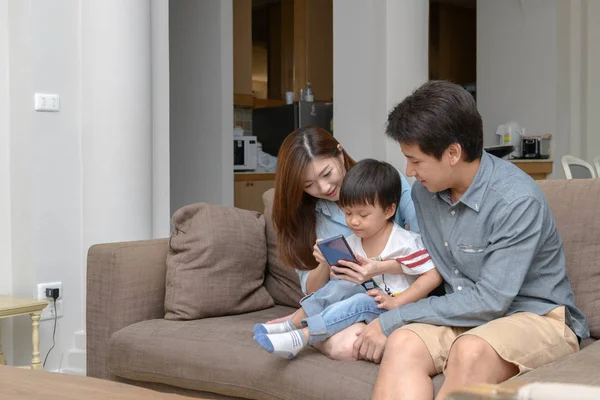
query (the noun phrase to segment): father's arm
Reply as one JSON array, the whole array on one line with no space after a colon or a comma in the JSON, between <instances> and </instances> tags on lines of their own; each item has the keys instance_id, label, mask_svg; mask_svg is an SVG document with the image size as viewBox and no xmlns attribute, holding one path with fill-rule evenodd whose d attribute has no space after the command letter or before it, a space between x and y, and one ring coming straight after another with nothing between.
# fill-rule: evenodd
<instances>
[{"instance_id":1,"label":"father's arm","mask_svg":"<svg viewBox=\"0 0 600 400\"><path fill-rule=\"evenodd\" d=\"M431 297L388 311L379 317L383 332L388 336L396 329L410 322L419 322L437 325L458 326L477 326L503 316L520 290L540 244L543 232L544 210L539 202L531 196L516 200L512 205L499 212L494 222L494 232L490 238L490 243L487 250L489 256L481 267L480 275L475 285L470 287L455 288L453 293L440 297Z\"/></svg>"}]
</instances>

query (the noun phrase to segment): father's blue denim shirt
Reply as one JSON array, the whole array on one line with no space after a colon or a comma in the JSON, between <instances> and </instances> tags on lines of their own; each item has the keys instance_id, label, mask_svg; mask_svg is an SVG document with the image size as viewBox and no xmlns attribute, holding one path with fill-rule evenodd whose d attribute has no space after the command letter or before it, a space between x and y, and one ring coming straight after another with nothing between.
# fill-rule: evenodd
<instances>
[{"instance_id":1,"label":"father's blue denim shirt","mask_svg":"<svg viewBox=\"0 0 600 400\"><path fill-rule=\"evenodd\" d=\"M438 325L464 327L478 326L497 318L519 312L529 312L542 315L563 304L566 308L566 322L581 340L590 336L586 317L575 307L573 294L566 272L566 263L561 238L543 192L531 178L512 164L483 152L479 169L472 183L459 201L453 204L447 191L433 194L417 181L411 190L422 237L432 259L445 282L447 296L426 298L384 313L379 317L383 331L387 336L396 329L411 322L417 322Z\"/></svg>"}]
</instances>

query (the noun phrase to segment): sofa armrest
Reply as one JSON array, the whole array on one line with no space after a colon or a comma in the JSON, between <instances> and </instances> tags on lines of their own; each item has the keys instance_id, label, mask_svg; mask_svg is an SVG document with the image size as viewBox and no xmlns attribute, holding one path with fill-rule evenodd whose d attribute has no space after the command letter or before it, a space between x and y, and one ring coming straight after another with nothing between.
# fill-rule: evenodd
<instances>
[{"instance_id":1,"label":"sofa armrest","mask_svg":"<svg viewBox=\"0 0 600 400\"><path fill-rule=\"evenodd\" d=\"M169 247L167 238L142 241L114 243L95 245L89 249L87 263L86 333L87 339L87 376L114 380L107 368L107 348L111 335L122 328L141 321L164 317L166 259Z\"/></svg>"}]
</instances>

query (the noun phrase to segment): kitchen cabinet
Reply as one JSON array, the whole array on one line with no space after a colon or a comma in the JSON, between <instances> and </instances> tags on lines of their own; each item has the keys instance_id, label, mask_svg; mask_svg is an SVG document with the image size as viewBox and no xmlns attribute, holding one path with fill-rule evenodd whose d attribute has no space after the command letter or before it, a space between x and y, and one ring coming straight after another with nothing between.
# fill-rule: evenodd
<instances>
[{"instance_id":1,"label":"kitchen cabinet","mask_svg":"<svg viewBox=\"0 0 600 400\"><path fill-rule=\"evenodd\" d=\"M252 4L252 0L233 0L233 81L234 103L239 103L244 101L252 103Z\"/></svg>"},{"instance_id":2,"label":"kitchen cabinet","mask_svg":"<svg viewBox=\"0 0 600 400\"><path fill-rule=\"evenodd\" d=\"M294 0L294 30L293 34L294 76L294 91L297 97L301 88L306 88L306 83L310 82L315 101L333 101L333 0Z\"/></svg>"},{"instance_id":3,"label":"kitchen cabinet","mask_svg":"<svg viewBox=\"0 0 600 400\"><path fill-rule=\"evenodd\" d=\"M308 87L306 82L310 82L315 101L325 101L329 102L333 100L333 0L281 0L269 2L253 9L253 46L266 50L268 56L254 59L255 71L267 71L267 98L274 100L285 100L285 92L294 91L296 101L299 96L299 89Z\"/></svg>"},{"instance_id":4,"label":"kitchen cabinet","mask_svg":"<svg viewBox=\"0 0 600 400\"><path fill-rule=\"evenodd\" d=\"M234 173L234 207L249 210L257 211L263 214L264 208L262 197L263 193L275 186L275 173Z\"/></svg>"},{"instance_id":5,"label":"kitchen cabinet","mask_svg":"<svg viewBox=\"0 0 600 400\"><path fill-rule=\"evenodd\" d=\"M476 80L476 61L477 23L476 0L451 1L447 0L431 0L430 4L429 33L429 78L447 80L460 84L474 84Z\"/></svg>"}]
</instances>

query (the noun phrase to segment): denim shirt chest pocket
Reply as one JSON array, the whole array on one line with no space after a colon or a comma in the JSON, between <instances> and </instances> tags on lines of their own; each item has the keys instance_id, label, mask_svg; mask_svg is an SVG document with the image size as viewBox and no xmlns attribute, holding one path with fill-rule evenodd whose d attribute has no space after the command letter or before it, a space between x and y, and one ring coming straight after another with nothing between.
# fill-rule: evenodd
<instances>
[{"instance_id":1,"label":"denim shirt chest pocket","mask_svg":"<svg viewBox=\"0 0 600 400\"><path fill-rule=\"evenodd\" d=\"M456 247L453 255L457 262L459 270L467 277L474 281L478 279L488 254L487 253L487 243L472 243L468 244L458 244Z\"/></svg>"}]
</instances>

